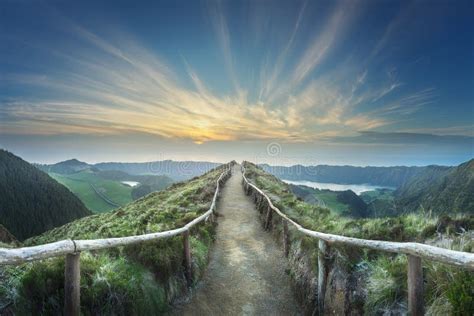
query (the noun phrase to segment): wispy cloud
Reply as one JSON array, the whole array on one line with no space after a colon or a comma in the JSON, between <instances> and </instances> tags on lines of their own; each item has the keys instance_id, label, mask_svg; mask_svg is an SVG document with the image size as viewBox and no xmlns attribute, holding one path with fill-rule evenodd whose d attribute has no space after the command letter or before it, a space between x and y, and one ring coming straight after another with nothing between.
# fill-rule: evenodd
<instances>
[{"instance_id":1,"label":"wispy cloud","mask_svg":"<svg viewBox=\"0 0 474 316\"><path fill-rule=\"evenodd\" d=\"M436 94L436 90L433 88L427 88L404 96L400 98L393 102L387 104L376 110L372 112L373 114L384 115L392 114L407 115L411 114L420 110L425 106L430 104L434 102ZM378 100L389 92L393 90L392 86L387 90L382 91L381 97L374 100Z\"/></svg>"},{"instance_id":2,"label":"wispy cloud","mask_svg":"<svg viewBox=\"0 0 474 316\"><path fill-rule=\"evenodd\" d=\"M343 28L347 12L347 3L343 2L338 6L337 6L328 21L325 27L318 36L316 36L303 55L301 59L295 68L292 75L291 84L293 87L301 82L321 63L336 41L337 36L342 29Z\"/></svg>"},{"instance_id":3,"label":"wispy cloud","mask_svg":"<svg viewBox=\"0 0 474 316\"><path fill-rule=\"evenodd\" d=\"M402 84L398 83L392 83L381 91L372 101L373 102L375 102L381 99L393 91Z\"/></svg>"},{"instance_id":4,"label":"wispy cloud","mask_svg":"<svg viewBox=\"0 0 474 316\"><path fill-rule=\"evenodd\" d=\"M283 72L293 51L299 32L305 22L306 2L302 4L280 52L275 55L275 60L268 60L255 71L261 76L260 86L248 91L241 87L236 69L239 64L232 51L231 34L221 2L209 4L209 14L224 61L228 77L234 88L233 92L226 95L213 90L191 64L184 60L185 68L191 87L162 59L129 36L120 33L116 41L106 39L83 27L71 23L72 34L88 45L88 51L62 52L55 49L55 55L66 61L72 70L62 73L12 75L3 81L13 85L22 84L49 91L48 97L3 100L0 109L3 133L19 134L32 133L50 135L70 133L112 135L134 132L155 135L165 138L190 139L197 143L212 141L251 140L277 139L291 142L320 140L330 137L353 135L357 130L373 130L392 124L395 120L419 110L434 101L437 91L433 88L401 93L402 85L393 76L379 82L367 84L375 71L362 64L313 76L350 28L351 10L357 4L343 0L334 8L323 28L314 34L311 41L294 62L295 66L287 73Z\"/></svg>"},{"instance_id":5,"label":"wispy cloud","mask_svg":"<svg viewBox=\"0 0 474 316\"><path fill-rule=\"evenodd\" d=\"M231 48L231 38L229 30L225 16L223 10L221 1L214 1L209 4L209 11L212 23L224 58L227 71L231 81L234 86L236 92L240 92L240 85L238 81L236 73L235 73L233 56Z\"/></svg>"},{"instance_id":6,"label":"wispy cloud","mask_svg":"<svg viewBox=\"0 0 474 316\"><path fill-rule=\"evenodd\" d=\"M267 99L269 95L274 92L274 88L276 83L277 83L277 79L280 75L285 64L289 53L293 46L294 41L301 24L307 3L306 0L302 5L298 15L289 39L288 41L277 58L272 68L271 75L267 78L265 71L267 71L266 67L262 67L262 72L261 77L262 79L260 92L259 97L259 101L263 98Z\"/></svg>"}]
</instances>

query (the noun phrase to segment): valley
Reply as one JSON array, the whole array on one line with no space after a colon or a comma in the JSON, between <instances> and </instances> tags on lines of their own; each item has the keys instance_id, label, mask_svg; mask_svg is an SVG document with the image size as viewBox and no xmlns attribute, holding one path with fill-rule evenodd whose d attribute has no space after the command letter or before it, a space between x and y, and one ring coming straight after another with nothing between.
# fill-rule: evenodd
<instances>
[{"instance_id":1,"label":"valley","mask_svg":"<svg viewBox=\"0 0 474 316\"><path fill-rule=\"evenodd\" d=\"M260 165L262 169L278 177L290 185L294 193L307 202L326 207L336 213L350 215L366 217L392 217L419 211L450 215L457 214L474 213L474 159L453 167L441 166L411 167L364 167L338 166L302 166L298 165L290 167Z\"/></svg>"},{"instance_id":2,"label":"valley","mask_svg":"<svg viewBox=\"0 0 474 316\"><path fill-rule=\"evenodd\" d=\"M173 183L184 180L203 173L218 164L203 162L174 162L170 161L141 163L110 163L90 164L74 159L50 165L35 165L40 169L46 172L57 181L65 186L73 193L94 213L103 213L125 205L152 192L164 189Z\"/></svg>"},{"instance_id":3,"label":"valley","mask_svg":"<svg viewBox=\"0 0 474 316\"><path fill-rule=\"evenodd\" d=\"M131 313L166 313L174 310L179 314L189 314L197 307L203 311L216 311L211 302L218 300L235 302L226 305L231 315L245 306L244 311L302 310L301 314L311 314L318 308L314 298L318 271L312 261L318 256L318 244L291 231L291 237L288 241L288 260L282 260L272 238L279 244L283 230L279 221L265 214L257 198L255 209L243 194L240 167L235 166L228 188L224 189L217 223L209 221L193 230L190 240L194 286L198 286L192 305L182 305L182 300L190 294L183 266L183 244L180 237L93 252L85 251L81 256L81 285L81 309L86 312L122 314ZM104 211L65 222L18 241L7 227L0 226L1 246L5 248L42 245L66 239L91 240L99 238L122 237L167 231L183 226L208 210L215 188L215 182L223 170L234 163L222 165L187 181L176 182L163 175L131 175L121 170L100 170L91 166L76 168L60 162L61 168L52 168L50 181L67 187L87 205ZM474 209L464 212L442 213L414 211L398 213L399 190L365 186L374 190L355 192L351 190L334 191L289 183L248 162L244 162L246 177L270 196L275 206L306 229L362 239L425 243L465 252L473 252ZM368 250L337 247L332 249L326 303L340 313L349 310L377 314L384 310L400 313L406 312L406 256L398 254L374 254ZM40 308L42 314L59 313L62 306L51 302L62 300L64 259L60 257L0 269L0 308L13 309L21 314ZM453 310L469 309L469 302L455 300L449 294L469 296L464 289L474 285L474 280L462 270L437 263L426 263L428 311L449 308ZM242 271L243 265L255 275L270 282L281 282L279 296L292 303L292 307L275 304L272 296L260 297L257 293L274 291L264 285L256 292L253 277L239 277L240 285L231 291L220 289L218 295L208 295ZM472 160L440 176L435 173L417 185L421 192L437 190L440 182L447 188L452 188L451 182L469 178ZM133 200L134 190L146 186L167 185ZM39 172L46 180L49 176L24 162L32 172ZM257 220L271 221L260 230ZM290 291L291 287L296 289L295 302ZM12 154L4 153L5 158L16 160ZM473 195L463 196L469 205ZM241 212L242 204L252 212ZM46 282L52 284L46 288L38 285ZM413 179L400 187L413 185ZM380 282L389 282L387 286L379 287ZM115 207L111 203L124 203Z\"/></svg>"},{"instance_id":4,"label":"valley","mask_svg":"<svg viewBox=\"0 0 474 316\"><path fill-rule=\"evenodd\" d=\"M132 201L132 188L119 182L103 179L91 172L87 171L82 171L77 173L64 175L55 173L48 173L51 177L68 188L74 194L81 199L85 206L95 213L100 213L109 211L126 204Z\"/></svg>"}]
</instances>

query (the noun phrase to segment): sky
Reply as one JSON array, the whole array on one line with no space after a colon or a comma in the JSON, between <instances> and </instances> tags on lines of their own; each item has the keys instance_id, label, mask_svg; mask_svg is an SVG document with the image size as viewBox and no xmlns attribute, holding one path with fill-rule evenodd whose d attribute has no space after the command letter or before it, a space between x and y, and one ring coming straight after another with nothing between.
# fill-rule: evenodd
<instances>
[{"instance_id":1,"label":"sky","mask_svg":"<svg viewBox=\"0 0 474 316\"><path fill-rule=\"evenodd\" d=\"M284 165L296 164L367 165L455 165L474 157L474 44L472 31L474 16L472 1L395 1L389 0L309 1L121 1L81 1L1 0L0 5L0 146L31 162L50 163L72 158L93 162L110 161L191 160L228 161L233 159Z\"/></svg>"}]
</instances>

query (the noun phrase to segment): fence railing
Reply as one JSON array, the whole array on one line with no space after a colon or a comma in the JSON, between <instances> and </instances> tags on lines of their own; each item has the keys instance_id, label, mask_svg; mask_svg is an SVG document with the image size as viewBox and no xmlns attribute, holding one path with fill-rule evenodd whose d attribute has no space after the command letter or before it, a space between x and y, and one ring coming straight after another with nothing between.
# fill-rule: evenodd
<instances>
[{"instance_id":1,"label":"fence railing","mask_svg":"<svg viewBox=\"0 0 474 316\"><path fill-rule=\"evenodd\" d=\"M0 265L7 265L18 264L65 255L66 259L65 263L64 314L73 316L80 315L80 252L110 248L172 237L178 235L183 235L183 246L184 252L185 274L189 286L192 281L192 262L189 235L190 229L194 226L203 221L207 221L210 216L216 215L216 203L222 185L230 176L233 163L229 163L216 182L216 187L210 207L207 211L184 226L179 228L167 231L133 236L88 240L73 240L69 239L37 246L17 248L0 248Z\"/></svg>"},{"instance_id":2,"label":"fence railing","mask_svg":"<svg viewBox=\"0 0 474 316\"><path fill-rule=\"evenodd\" d=\"M267 211L264 225L267 230L270 226L273 212L277 214L282 218L283 226L283 244L285 255L288 256L289 250L289 237L288 224L292 225L300 232L305 235L318 239L318 245L319 249L318 254L318 309L322 316L324 309L324 299L326 290L328 269L327 258L329 254L329 246L332 244L340 244L353 246L388 252L404 254L408 255L408 272L407 276L408 284L408 309L411 316L424 315L423 288L423 275L421 259L427 259L463 268L474 271L474 253L470 253L441 248L414 242L395 242L375 240L370 240L348 237L314 231L305 228L290 218L280 210L274 206L270 198L259 188L247 179L245 173L245 168L242 164L243 183L246 193L252 195L256 203L261 204L267 207Z\"/></svg>"}]
</instances>

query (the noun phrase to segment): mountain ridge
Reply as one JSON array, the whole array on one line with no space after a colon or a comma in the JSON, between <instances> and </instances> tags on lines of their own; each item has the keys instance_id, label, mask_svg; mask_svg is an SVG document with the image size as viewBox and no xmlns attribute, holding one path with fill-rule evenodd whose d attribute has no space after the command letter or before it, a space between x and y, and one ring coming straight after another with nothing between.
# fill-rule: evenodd
<instances>
[{"instance_id":1,"label":"mountain ridge","mask_svg":"<svg viewBox=\"0 0 474 316\"><path fill-rule=\"evenodd\" d=\"M312 166L294 165L289 167L281 166L271 166L267 164L259 164L265 171L277 176L282 179L289 180L304 180L316 182L344 184L367 184L392 187L399 187L405 183L410 179L422 173L428 167L410 166L377 167L369 166L365 167L349 166L340 166L320 165ZM453 168L446 166L438 166L441 170Z\"/></svg>"},{"instance_id":2,"label":"mountain ridge","mask_svg":"<svg viewBox=\"0 0 474 316\"><path fill-rule=\"evenodd\" d=\"M187 180L200 175L222 164L218 163L203 161L185 161L167 160L144 162L104 162L92 164L86 163L73 158L53 164L35 164L35 166L44 171L62 174L69 174L90 168L102 171L120 171L125 172L130 175L162 175L167 176L177 181Z\"/></svg>"},{"instance_id":3,"label":"mountain ridge","mask_svg":"<svg viewBox=\"0 0 474 316\"><path fill-rule=\"evenodd\" d=\"M79 199L65 187L53 179L47 174L17 156L5 150L0 150L0 221L11 234L20 240L33 236L81 217L92 214Z\"/></svg>"},{"instance_id":4,"label":"mountain ridge","mask_svg":"<svg viewBox=\"0 0 474 316\"><path fill-rule=\"evenodd\" d=\"M421 209L435 212L436 213L469 213L474 214L474 159L472 159L448 170L440 170L436 167L431 167L423 174L419 177L410 180L396 191L398 207L405 211L415 211Z\"/></svg>"}]
</instances>

